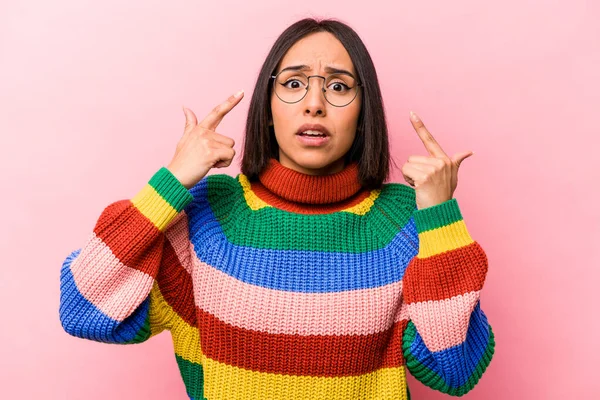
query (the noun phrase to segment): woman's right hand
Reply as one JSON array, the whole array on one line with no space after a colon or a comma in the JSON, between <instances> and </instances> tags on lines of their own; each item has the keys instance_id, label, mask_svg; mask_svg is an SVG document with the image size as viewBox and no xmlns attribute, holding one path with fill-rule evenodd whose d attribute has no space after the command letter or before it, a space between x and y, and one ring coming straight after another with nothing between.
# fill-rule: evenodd
<instances>
[{"instance_id":1,"label":"woman's right hand","mask_svg":"<svg viewBox=\"0 0 600 400\"><path fill-rule=\"evenodd\" d=\"M220 168L229 166L235 155L234 140L218 133L215 130L226 114L238 104L243 97L243 90L231 96L223 103L215 107L199 124L195 115L191 110L184 107L184 111L186 118L186 123L183 135L176 147L175 154L167 168L185 187L189 189L199 182L213 167Z\"/></svg>"}]
</instances>

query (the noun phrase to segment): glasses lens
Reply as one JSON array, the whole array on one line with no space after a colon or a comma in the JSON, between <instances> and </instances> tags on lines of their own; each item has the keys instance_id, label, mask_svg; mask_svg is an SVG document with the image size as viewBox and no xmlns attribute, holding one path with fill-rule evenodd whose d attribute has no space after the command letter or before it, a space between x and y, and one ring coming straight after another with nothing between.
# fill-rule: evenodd
<instances>
[{"instance_id":1,"label":"glasses lens","mask_svg":"<svg viewBox=\"0 0 600 400\"><path fill-rule=\"evenodd\" d=\"M309 81L307 76L302 72L290 70L285 70L278 74L275 81L274 88L276 94L283 102L294 103L300 101L305 95ZM325 97L333 106L344 106L353 101L357 93L357 87L356 80L351 76L344 74L332 74L327 77L325 83ZM313 82L313 86L316 86L317 90L321 90L323 80L316 77L312 80L316 80L319 82Z\"/></svg>"},{"instance_id":2,"label":"glasses lens","mask_svg":"<svg viewBox=\"0 0 600 400\"><path fill-rule=\"evenodd\" d=\"M277 96L285 102L292 103L296 102L302 99L306 92L306 88L308 85L308 79L306 75L299 71L285 70L277 75L274 87Z\"/></svg>"},{"instance_id":3,"label":"glasses lens","mask_svg":"<svg viewBox=\"0 0 600 400\"><path fill-rule=\"evenodd\" d=\"M350 103L355 97L357 93L357 89L356 80L351 76L344 74L332 74L327 77L325 84L325 97L332 105L339 106L344 106Z\"/></svg>"}]
</instances>

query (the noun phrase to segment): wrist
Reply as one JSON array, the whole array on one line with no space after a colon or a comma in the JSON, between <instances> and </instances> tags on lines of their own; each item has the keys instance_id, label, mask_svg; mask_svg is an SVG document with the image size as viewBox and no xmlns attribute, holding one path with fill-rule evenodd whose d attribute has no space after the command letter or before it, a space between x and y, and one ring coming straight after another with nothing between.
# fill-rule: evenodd
<instances>
[{"instance_id":1,"label":"wrist","mask_svg":"<svg viewBox=\"0 0 600 400\"><path fill-rule=\"evenodd\" d=\"M171 164L170 164L164 168L168 169L171 174L188 190L193 187L195 183L190 182L181 171L179 171L177 167Z\"/></svg>"}]
</instances>

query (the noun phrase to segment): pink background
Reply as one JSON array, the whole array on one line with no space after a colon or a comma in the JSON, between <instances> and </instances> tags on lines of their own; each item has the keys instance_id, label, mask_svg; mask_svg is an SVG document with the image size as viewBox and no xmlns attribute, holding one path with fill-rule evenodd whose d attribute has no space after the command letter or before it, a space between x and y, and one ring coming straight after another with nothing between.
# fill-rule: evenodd
<instances>
[{"instance_id":1,"label":"pink background","mask_svg":"<svg viewBox=\"0 0 600 400\"><path fill-rule=\"evenodd\" d=\"M113 201L132 197L157 169L169 162L184 128L183 103L202 117L233 92L245 88L247 98L221 123L219 131L236 139L238 155L251 91L262 61L276 37L290 24L305 16L336 17L350 24L361 35L374 60L382 86L396 163L399 168L410 154L427 154L408 120L410 108L418 113L448 154L472 149L476 154L462 163L456 195L470 232L487 252L490 268L481 303L496 333L496 356L481 381L465 399L600 399L598 299L600 220L599 210L600 10L597 1L389 1L232 2L131 0L34 2L3 0L0 4L0 108L2 209L0 291L2 326L0 333L0 396L4 399L186 399L168 333L140 345L120 346L95 343L66 335L59 324L59 269L67 254L84 244L103 208ZM416 400L447 398L410 378L409 383ZM215 172L238 173L238 165ZM392 180L404 182L398 168Z\"/></svg>"}]
</instances>

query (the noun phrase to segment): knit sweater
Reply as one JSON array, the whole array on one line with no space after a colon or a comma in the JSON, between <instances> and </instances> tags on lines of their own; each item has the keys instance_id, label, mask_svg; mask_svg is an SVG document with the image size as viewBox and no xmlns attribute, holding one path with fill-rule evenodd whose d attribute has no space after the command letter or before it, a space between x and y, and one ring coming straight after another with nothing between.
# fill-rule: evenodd
<instances>
[{"instance_id":1,"label":"knit sweater","mask_svg":"<svg viewBox=\"0 0 600 400\"><path fill-rule=\"evenodd\" d=\"M209 175L188 191L165 166L158 170L133 198L117 201L104 208L87 242L64 259L60 279L60 321L68 334L95 341L118 344L138 344L166 330L171 334L175 356L189 398L213 400L255 399L284 400L386 400L411 399L406 380L407 371L426 386L458 397L474 388L494 355L494 335L479 302L488 267L486 254L469 234L455 198L428 208L417 209L414 188L400 183L385 183L381 189L368 190L360 186L355 162L333 175L312 176L293 171L273 159L257 180L250 181L243 173L234 177L223 174Z\"/></svg>"}]
</instances>

